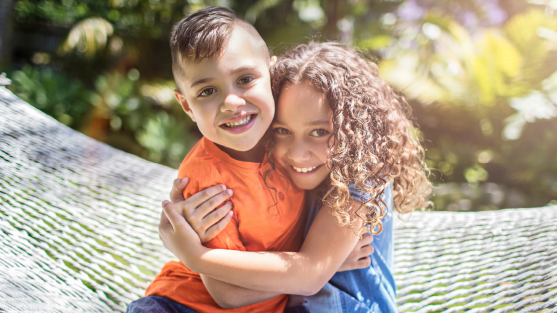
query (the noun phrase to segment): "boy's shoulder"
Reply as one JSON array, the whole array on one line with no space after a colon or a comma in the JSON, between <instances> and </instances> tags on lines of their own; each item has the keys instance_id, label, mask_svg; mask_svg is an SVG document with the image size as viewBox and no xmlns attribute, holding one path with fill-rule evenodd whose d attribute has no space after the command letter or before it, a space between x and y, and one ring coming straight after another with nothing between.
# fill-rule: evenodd
<instances>
[{"instance_id":1,"label":"boy's shoulder","mask_svg":"<svg viewBox=\"0 0 557 313\"><path fill-rule=\"evenodd\" d=\"M208 139L203 137L192 149L185 158L181 164L178 171L178 178L188 177L190 181L183 193L186 198L206 188L219 184L223 184L224 182L219 169L219 160L213 155L207 152L204 141Z\"/></svg>"},{"instance_id":2,"label":"boy's shoulder","mask_svg":"<svg viewBox=\"0 0 557 313\"><path fill-rule=\"evenodd\" d=\"M205 177L209 177L218 172L216 168L216 163L219 161L216 157L209 153L207 151L205 147L205 140L208 140L204 137L198 141L198 142L190 151L186 156L180 165L178 177L182 177L186 175L205 175Z\"/></svg>"}]
</instances>

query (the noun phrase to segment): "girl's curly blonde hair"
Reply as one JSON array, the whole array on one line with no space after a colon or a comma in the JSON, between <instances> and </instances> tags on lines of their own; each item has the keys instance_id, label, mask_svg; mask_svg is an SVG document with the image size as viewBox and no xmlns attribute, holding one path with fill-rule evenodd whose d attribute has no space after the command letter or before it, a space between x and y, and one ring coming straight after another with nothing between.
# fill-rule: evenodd
<instances>
[{"instance_id":1,"label":"girl's curly blonde hair","mask_svg":"<svg viewBox=\"0 0 557 313\"><path fill-rule=\"evenodd\" d=\"M341 225L351 224L359 218L363 220L362 227L356 232L361 236L366 230L376 234L382 231L381 219L385 217L388 211L386 203L380 197L389 182L393 181L394 207L398 213L408 213L418 208L424 208L429 204L426 200L432 189L427 177L428 170L424 162L424 150L420 143L410 120L411 109L403 97L397 95L391 87L378 75L378 67L372 62L367 60L353 49L345 47L337 43L308 43L297 47L281 56L272 68L272 90L277 104L282 89L287 85L308 82L326 95L333 113L334 139L329 144L327 165L331 170L330 177L322 185L323 201L332 207L333 215L337 217ZM359 208L349 207L349 187L352 184L364 193L372 197ZM271 139L270 148L274 146Z\"/></svg>"}]
</instances>

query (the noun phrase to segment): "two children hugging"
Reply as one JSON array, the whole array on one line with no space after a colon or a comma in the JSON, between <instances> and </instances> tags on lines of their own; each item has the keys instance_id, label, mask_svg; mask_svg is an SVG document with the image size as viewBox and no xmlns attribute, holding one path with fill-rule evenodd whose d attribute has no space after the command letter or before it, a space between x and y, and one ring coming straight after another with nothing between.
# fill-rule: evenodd
<instances>
[{"instance_id":1,"label":"two children hugging","mask_svg":"<svg viewBox=\"0 0 557 313\"><path fill-rule=\"evenodd\" d=\"M296 47L277 59L271 58L265 43L253 27L226 8L208 7L194 13L175 25L171 38L174 77L179 88L174 94L184 110L196 123L204 136L183 160L171 194L172 203L165 200L159 230L163 244L181 260L168 262L148 288L145 297L131 303L127 312L370 312L396 312L396 289L393 273L393 210L404 214L424 206L431 189L423 160L423 150L418 140L412 136L408 105L378 75L377 67L353 50L334 43L312 43Z\"/></svg>"}]
</instances>

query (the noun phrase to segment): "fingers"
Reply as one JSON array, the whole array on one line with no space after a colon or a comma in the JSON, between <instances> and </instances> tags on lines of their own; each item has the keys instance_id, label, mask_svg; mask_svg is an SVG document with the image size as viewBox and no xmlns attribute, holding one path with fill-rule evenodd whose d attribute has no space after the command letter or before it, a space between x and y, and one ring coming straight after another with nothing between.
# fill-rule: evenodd
<instances>
[{"instance_id":1,"label":"fingers","mask_svg":"<svg viewBox=\"0 0 557 313\"><path fill-rule=\"evenodd\" d=\"M373 241L373 236L371 234L367 233L365 233L359 241L358 244L360 247L371 244Z\"/></svg>"},{"instance_id":2,"label":"fingers","mask_svg":"<svg viewBox=\"0 0 557 313\"><path fill-rule=\"evenodd\" d=\"M228 223L232 215L231 211L233 207L232 201L227 201L225 204L216 210L208 213L205 217L201 217L201 220L197 220L197 216L191 220L190 224L199 236L203 244L204 243L209 241L221 232ZM212 227L212 229L209 233L209 231ZM197 212L199 209L195 211ZM219 226L215 227L212 226Z\"/></svg>"},{"instance_id":3,"label":"fingers","mask_svg":"<svg viewBox=\"0 0 557 313\"><path fill-rule=\"evenodd\" d=\"M176 210L173 203L167 200L165 200L162 204L164 214L170 223L173 229L176 230L176 227L182 217ZM161 217L161 223L159 226L159 230L161 230L161 225L163 221L163 217Z\"/></svg>"},{"instance_id":4,"label":"fingers","mask_svg":"<svg viewBox=\"0 0 557 313\"><path fill-rule=\"evenodd\" d=\"M205 202L226 189L227 188L223 185L217 185L210 187L203 190L190 197L190 198L186 200L187 204L187 206L195 209ZM219 202L217 205L220 204Z\"/></svg>"},{"instance_id":5,"label":"fingers","mask_svg":"<svg viewBox=\"0 0 557 313\"><path fill-rule=\"evenodd\" d=\"M202 219L200 224L202 228L206 230L221 220L232 210L233 206L232 202L227 200L225 204L224 204L219 208L211 212L208 212Z\"/></svg>"},{"instance_id":6,"label":"fingers","mask_svg":"<svg viewBox=\"0 0 557 313\"><path fill-rule=\"evenodd\" d=\"M229 211L229 212L225 214L224 218L223 218L215 224L208 228L204 235L201 239L202 243L205 243L211 240L215 237L227 226L231 219L233 215L233 211Z\"/></svg>"},{"instance_id":7,"label":"fingers","mask_svg":"<svg viewBox=\"0 0 557 313\"><path fill-rule=\"evenodd\" d=\"M174 180L172 189L170 193L170 202L175 203L186 200L185 199L183 195L183 192L185 188L189 182L189 177L188 179L187 177L182 179L178 178Z\"/></svg>"},{"instance_id":8,"label":"fingers","mask_svg":"<svg viewBox=\"0 0 557 313\"><path fill-rule=\"evenodd\" d=\"M159 226L168 225L170 224L170 222L167 217L165 213L164 214L164 209L163 207L163 212L161 212L161 216ZM164 207L164 204L163 205Z\"/></svg>"},{"instance_id":9,"label":"fingers","mask_svg":"<svg viewBox=\"0 0 557 313\"><path fill-rule=\"evenodd\" d=\"M161 234L163 229L165 229L169 227L169 226L171 227L170 221L168 219L165 213L164 212L164 208L162 213L161 211L161 216L159 224L159 239L163 240L162 239Z\"/></svg>"},{"instance_id":10,"label":"fingers","mask_svg":"<svg viewBox=\"0 0 557 313\"><path fill-rule=\"evenodd\" d=\"M374 247L371 245L367 245L360 248L362 249L359 250L357 255L358 259L359 259L370 256L374 251Z\"/></svg>"},{"instance_id":11,"label":"fingers","mask_svg":"<svg viewBox=\"0 0 557 313\"><path fill-rule=\"evenodd\" d=\"M357 261L356 267L360 269L369 267L371 264L371 258L368 256L361 258Z\"/></svg>"},{"instance_id":12,"label":"fingers","mask_svg":"<svg viewBox=\"0 0 557 313\"><path fill-rule=\"evenodd\" d=\"M228 189L220 192L209 199L197 207L195 211L195 215L202 219L207 218L209 214L215 210L215 208L231 197L233 193L232 190ZM219 220L225 215L222 214L218 220ZM229 210L224 213L226 214ZM213 221L213 223L215 222L217 221Z\"/></svg>"}]
</instances>

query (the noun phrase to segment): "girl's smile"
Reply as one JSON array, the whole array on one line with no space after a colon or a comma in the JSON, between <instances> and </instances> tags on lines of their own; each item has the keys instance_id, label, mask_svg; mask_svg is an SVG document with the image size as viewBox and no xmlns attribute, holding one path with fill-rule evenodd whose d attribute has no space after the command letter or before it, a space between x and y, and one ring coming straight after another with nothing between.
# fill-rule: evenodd
<instances>
[{"instance_id":1,"label":"girl's smile","mask_svg":"<svg viewBox=\"0 0 557 313\"><path fill-rule=\"evenodd\" d=\"M293 169L299 173L310 173L321 166L323 165L317 165L319 166L307 167L300 167L292 166Z\"/></svg>"},{"instance_id":2,"label":"girl's smile","mask_svg":"<svg viewBox=\"0 0 557 313\"><path fill-rule=\"evenodd\" d=\"M295 185L303 189L310 190L315 188L330 175L330 169L326 166L327 158L328 143L333 131L332 114L328 101L323 93L319 92L314 86L308 83L300 83L284 87L278 100L276 121L271 125L276 141L274 152L275 159L286 169Z\"/></svg>"}]
</instances>

